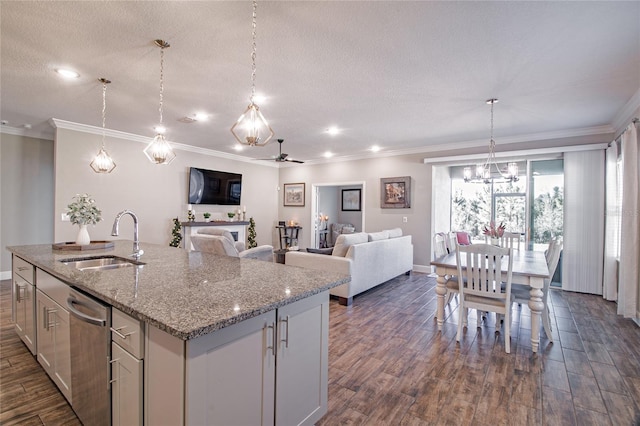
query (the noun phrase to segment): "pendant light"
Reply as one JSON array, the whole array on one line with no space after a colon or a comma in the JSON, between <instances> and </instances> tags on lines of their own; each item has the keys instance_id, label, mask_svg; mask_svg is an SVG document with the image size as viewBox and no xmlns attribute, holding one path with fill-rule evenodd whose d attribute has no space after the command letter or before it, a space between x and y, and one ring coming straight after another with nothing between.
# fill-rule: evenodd
<instances>
[{"instance_id":1,"label":"pendant light","mask_svg":"<svg viewBox=\"0 0 640 426\"><path fill-rule=\"evenodd\" d=\"M274 132L267 122L254 101L255 93L256 61L256 19L257 1L253 0L252 30L252 52L251 56L252 64L250 104L237 121L231 128L231 132L240 144L252 146L265 146L271 139L274 135Z\"/></svg>"},{"instance_id":2,"label":"pendant light","mask_svg":"<svg viewBox=\"0 0 640 426\"><path fill-rule=\"evenodd\" d=\"M100 78L97 80L102 83L102 143L100 151L90 163L90 167L97 173L108 174L117 166L114 161L105 150L105 135L106 113L106 92L107 84L111 83L110 79Z\"/></svg>"},{"instance_id":3,"label":"pendant light","mask_svg":"<svg viewBox=\"0 0 640 426\"><path fill-rule=\"evenodd\" d=\"M170 47L170 44L160 39L153 41L160 49L160 81L159 126L155 128L157 132L156 136L154 138L145 149L144 152L147 157L152 163L159 164L168 164L175 159L176 155L170 145L166 140L163 134L165 130L163 126L163 93L164 77L163 73L164 63L164 50Z\"/></svg>"},{"instance_id":4,"label":"pendant light","mask_svg":"<svg viewBox=\"0 0 640 426\"><path fill-rule=\"evenodd\" d=\"M503 172L498 166L495 155L495 141L493 137L494 121L494 105L500 100L493 98L488 100L485 102L491 106L491 112L490 127L491 131L490 135L489 152L487 159L484 164L477 164L475 171L475 177L471 167L465 167L463 173L465 183L466 182L475 182L490 183L494 181L494 177L501 178L509 182L513 182L518 181L518 166L516 162L508 162L506 172ZM492 175L492 168L497 171L497 175Z\"/></svg>"}]
</instances>

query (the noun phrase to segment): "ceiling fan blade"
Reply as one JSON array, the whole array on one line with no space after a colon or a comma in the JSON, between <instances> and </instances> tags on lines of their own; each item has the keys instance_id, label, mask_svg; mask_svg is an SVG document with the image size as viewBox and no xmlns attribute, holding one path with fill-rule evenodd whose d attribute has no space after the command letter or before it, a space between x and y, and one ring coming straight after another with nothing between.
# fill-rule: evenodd
<instances>
[{"instance_id":1,"label":"ceiling fan blade","mask_svg":"<svg viewBox=\"0 0 640 426\"><path fill-rule=\"evenodd\" d=\"M288 162L301 163L301 164L305 162L304 161L291 159L284 159L284 161Z\"/></svg>"}]
</instances>

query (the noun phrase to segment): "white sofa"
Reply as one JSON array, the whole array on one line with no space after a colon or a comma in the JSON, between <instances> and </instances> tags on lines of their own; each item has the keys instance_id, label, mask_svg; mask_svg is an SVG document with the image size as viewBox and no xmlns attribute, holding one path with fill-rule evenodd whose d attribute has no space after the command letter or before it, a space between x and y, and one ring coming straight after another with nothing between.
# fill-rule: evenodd
<instances>
[{"instance_id":1,"label":"white sofa","mask_svg":"<svg viewBox=\"0 0 640 426\"><path fill-rule=\"evenodd\" d=\"M413 248L411 236L403 236L400 228L373 233L365 233L343 234L339 236L334 247L331 255L292 251L286 253L285 261L286 265L343 273L351 276L351 282L342 285L331 289L330 293L338 298L340 303L344 305L351 305L354 296L404 273L410 274L413 266Z\"/></svg>"}]
</instances>

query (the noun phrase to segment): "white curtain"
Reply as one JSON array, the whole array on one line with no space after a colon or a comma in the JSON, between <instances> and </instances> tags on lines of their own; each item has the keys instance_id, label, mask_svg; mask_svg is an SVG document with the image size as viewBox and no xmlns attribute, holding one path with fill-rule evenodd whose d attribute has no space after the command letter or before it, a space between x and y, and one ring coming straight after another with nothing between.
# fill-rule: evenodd
<instances>
[{"instance_id":1,"label":"white curtain","mask_svg":"<svg viewBox=\"0 0 640 426\"><path fill-rule=\"evenodd\" d=\"M602 294L603 284L604 228L605 194L605 150L593 150L592 151L568 152L564 154L565 191L564 206L564 223L562 273L562 286L564 290L595 294Z\"/></svg>"},{"instance_id":2,"label":"white curtain","mask_svg":"<svg viewBox=\"0 0 640 426\"><path fill-rule=\"evenodd\" d=\"M620 232L620 203L618 177L618 151L616 141L613 141L610 146L606 151L606 202L605 225L604 269L603 282L603 297L607 300L616 301L618 293L618 255Z\"/></svg>"},{"instance_id":3,"label":"white curtain","mask_svg":"<svg viewBox=\"0 0 640 426\"><path fill-rule=\"evenodd\" d=\"M639 277L640 251L640 224L639 193L640 181L638 147L639 143L637 125L632 123L625 131L622 136L621 146L622 158L622 187L621 244L619 279L618 314L628 318L637 318L638 299L640 282Z\"/></svg>"}]
</instances>

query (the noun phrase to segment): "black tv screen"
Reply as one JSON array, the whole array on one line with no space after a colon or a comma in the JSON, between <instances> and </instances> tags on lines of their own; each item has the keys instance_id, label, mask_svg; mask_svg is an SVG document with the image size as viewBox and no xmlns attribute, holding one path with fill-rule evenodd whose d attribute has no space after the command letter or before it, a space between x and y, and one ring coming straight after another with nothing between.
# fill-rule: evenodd
<instances>
[{"instance_id":1,"label":"black tv screen","mask_svg":"<svg viewBox=\"0 0 640 426\"><path fill-rule=\"evenodd\" d=\"M189 185L188 204L225 205L240 205L242 182L242 175L240 174L191 167L189 174Z\"/></svg>"}]
</instances>

